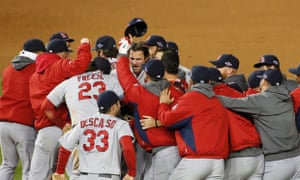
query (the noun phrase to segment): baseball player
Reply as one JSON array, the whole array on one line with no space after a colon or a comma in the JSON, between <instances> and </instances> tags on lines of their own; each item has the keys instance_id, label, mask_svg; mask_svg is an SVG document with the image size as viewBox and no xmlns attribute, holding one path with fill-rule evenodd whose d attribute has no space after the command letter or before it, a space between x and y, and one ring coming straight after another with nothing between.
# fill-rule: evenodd
<instances>
[{"instance_id":1,"label":"baseball player","mask_svg":"<svg viewBox=\"0 0 300 180\"><path fill-rule=\"evenodd\" d=\"M71 43L75 41L73 38L69 38L68 34L64 32L59 32L52 34L49 39L49 42L55 39L61 39L65 41L69 49L70 49L71 45Z\"/></svg>"},{"instance_id":2,"label":"baseball player","mask_svg":"<svg viewBox=\"0 0 300 180\"><path fill-rule=\"evenodd\" d=\"M248 81L249 87L247 91L245 93L246 95L255 94L260 92L260 88L259 85L262 78L263 74L265 70L255 70L257 71L253 71L248 77Z\"/></svg>"},{"instance_id":3,"label":"baseball player","mask_svg":"<svg viewBox=\"0 0 300 180\"><path fill-rule=\"evenodd\" d=\"M164 126L175 130L177 144L179 152L182 158L169 178L169 180L182 179L196 180L201 179L224 179L224 160L228 155L228 119L226 109L220 102L215 95L209 82L209 71L207 67L201 66L195 66L192 68L191 87L190 91L186 93L178 99L177 103L171 106L169 105L174 101L168 89L161 92L160 101L158 112L158 119Z\"/></svg>"},{"instance_id":4,"label":"baseball player","mask_svg":"<svg viewBox=\"0 0 300 180\"><path fill-rule=\"evenodd\" d=\"M2 163L0 167L0 175L1 179L12 180L19 160L21 160L22 168L22 180L28 180L31 160L34 146L34 142L36 135L36 131L33 126L34 124L34 113L30 103L29 92L29 80L35 70L35 60L38 55L45 51L44 43L38 39L30 39L24 43L22 52L20 51L19 55L14 58L9 66L4 69L2 83L2 95L0 98L0 143L2 155Z\"/></svg>"},{"instance_id":5,"label":"baseball player","mask_svg":"<svg viewBox=\"0 0 300 180\"><path fill-rule=\"evenodd\" d=\"M295 76L295 80L298 84L299 86L300 82L300 63L298 66L294 68L290 68L288 69L290 73L291 73Z\"/></svg>"},{"instance_id":6,"label":"baseball player","mask_svg":"<svg viewBox=\"0 0 300 180\"><path fill-rule=\"evenodd\" d=\"M253 179L261 180L262 178L264 166L264 157L262 153L261 147L261 142L260 137L253 122L251 118L245 116L245 114L239 114L233 111L227 110L229 122L230 153L228 159L225 160L225 180L240 179ZM213 90L216 95L223 95L229 97L245 97L244 93L242 93L232 88L222 81L222 76L218 69L214 68L209 68L209 74L210 82L213 86Z\"/></svg>"},{"instance_id":7,"label":"baseball player","mask_svg":"<svg viewBox=\"0 0 300 180\"><path fill-rule=\"evenodd\" d=\"M263 179L270 180L276 179L280 180L285 179L300 179L300 137L295 124L295 115L293 109L293 103L288 91L285 86L281 84L283 79L281 72L273 69L267 69L264 73L260 83L261 93L253 94L243 98L232 98L221 96L217 96L225 106L237 112L247 113L253 116L254 123L260 135L262 143L262 148L264 155L265 163Z\"/></svg>"},{"instance_id":8,"label":"baseball player","mask_svg":"<svg viewBox=\"0 0 300 180\"><path fill-rule=\"evenodd\" d=\"M259 62L253 65L254 68L257 68L261 70L274 69L281 71L280 66L280 62L277 56L276 56L272 54L267 54L265 55L264 55L259 58ZM287 88L289 92L291 92L296 88L298 87L298 83L294 80L290 79L287 79L286 76L283 76L283 80L282 85L283 85Z\"/></svg>"},{"instance_id":9,"label":"baseball player","mask_svg":"<svg viewBox=\"0 0 300 180\"><path fill-rule=\"evenodd\" d=\"M191 75L191 70L188 68L182 65L179 65L179 70L178 75L180 79L184 79L188 82L190 81ZM167 45L166 43L167 48L171 49L172 50L173 50L178 53L179 56L179 48L177 44L173 41L167 41Z\"/></svg>"},{"instance_id":10,"label":"baseball player","mask_svg":"<svg viewBox=\"0 0 300 180\"><path fill-rule=\"evenodd\" d=\"M97 103L100 112L81 120L75 127L60 139L61 146L59 152L59 159L56 171L53 175L53 179L55 180L59 177L64 176L64 171L67 160L73 148L78 145L79 149L80 173L80 180L91 180L89 179L98 180L105 179L120 180L121 170L120 164L122 151L128 168L128 172L122 180L133 180L136 174L135 153L133 143L132 144L133 135L128 122L118 118L117 116L119 113L121 105L118 96L112 91L105 91L100 94Z\"/></svg>"},{"instance_id":11,"label":"baseball player","mask_svg":"<svg viewBox=\"0 0 300 180\"><path fill-rule=\"evenodd\" d=\"M57 121L53 116L56 112L56 108L58 108L61 104L66 103L71 119L71 123L74 127L80 120L85 119L96 113L98 110L96 102L98 95L107 90L112 90L117 93L118 97L123 97L123 90L119 83L117 77L113 74L110 75L111 67L109 61L106 59L97 57L93 59L87 72L79 75L74 76L64 81L55 87L47 96L42 106L42 111L44 111L52 121ZM78 164L75 156L73 162L74 165L72 175L73 176L77 177ZM57 122L58 125L61 122Z\"/></svg>"},{"instance_id":12,"label":"baseball player","mask_svg":"<svg viewBox=\"0 0 300 180\"><path fill-rule=\"evenodd\" d=\"M97 52L97 56L100 57L104 58L109 60L112 69L115 69L117 60L118 51L115 39L111 36L107 35L106 35L99 37L96 41L95 48L91 49Z\"/></svg>"},{"instance_id":13,"label":"baseball player","mask_svg":"<svg viewBox=\"0 0 300 180\"><path fill-rule=\"evenodd\" d=\"M149 49L150 58L155 58L156 53L159 48L166 48L166 41L163 36L157 35L150 35L146 41L146 43L145 41L146 45L150 48Z\"/></svg>"},{"instance_id":14,"label":"baseball player","mask_svg":"<svg viewBox=\"0 0 300 180\"><path fill-rule=\"evenodd\" d=\"M294 106L294 110L296 117L296 123L298 131L299 133L300 131L300 110L299 112L300 108L300 89L299 87L295 89L290 93L290 94L293 100ZM289 68L289 72L295 75L295 80L299 85L300 81L300 65L297 66L299 67L293 68Z\"/></svg>"},{"instance_id":15,"label":"baseball player","mask_svg":"<svg viewBox=\"0 0 300 180\"><path fill-rule=\"evenodd\" d=\"M133 104L134 110L134 115L133 124L135 136L139 145L151 155L151 159L152 165L146 166L144 179L167 179L177 164L180 159L177 149L173 130L171 131L164 127L160 127L144 130L141 124L140 120L146 116L150 116L157 119L157 110L159 102L159 94L162 89L170 87L173 97L177 99L178 91L169 86L169 82L163 78L165 70L161 60L151 59L145 64L144 70L146 74L146 82L144 85L140 84L131 72L129 68L129 59L124 56L119 58L117 65L117 71L121 86L123 87L125 96L129 102ZM137 159L138 162L140 159Z\"/></svg>"},{"instance_id":16,"label":"baseball player","mask_svg":"<svg viewBox=\"0 0 300 180\"><path fill-rule=\"evenodd\" d=\"M231 54L223 54L219 56L217 60L211 61L209 62L216 66L217 69L221 72L223 80L226 83L231 87L241 92L244 92L248 90L248 85L245 76L242 74L238 74L239 63L239 59L238 58Z\"/></svg>"},{"instance_id":17,"label":"baseball player","mask_svg":"<svg viewBox=\"0 0 300 180\"><path fill-rule=\"evenodd\" d=\"M45 113L41 109L43 101L51 90L58 84L69 77L82 73L87 69L92 57L91 52L90 41L86 38L82 38L81 43L78 49L76 61L68 59L70 50L68 48L65 41L60 39L54 39L48 43L47 48L48 53L44 53L38 56L36 60L36 71L32 76L30 82L30 99L35 115L35 128L39 131L35 143L35 144L30 171L30 179L46 180L51 176L55 158L58 147L58 140L62 134L62 129L68 121L67 110L64 105L59 107L59 109L61 116L57 117L61 119L60 124L56 124L46 117Z\"/></svg>"}]
</instances>

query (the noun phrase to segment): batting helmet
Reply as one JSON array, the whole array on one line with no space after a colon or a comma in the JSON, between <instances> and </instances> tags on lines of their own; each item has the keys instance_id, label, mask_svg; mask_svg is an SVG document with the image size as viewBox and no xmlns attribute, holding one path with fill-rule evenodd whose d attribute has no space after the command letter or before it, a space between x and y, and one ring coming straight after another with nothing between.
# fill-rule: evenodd
<instances>
[{"instance_id":1,"label":"batting helmet","mask_svg":"<svg viewBox=\"0 0 300 180\"><path fill-rule=\"evenodd\" d=\"M128 24L127 29L126 27L124 34L126 35L124 36L129 36L130 33L133 37L140 37L144 35L145 33L146 35L147 29L147 25L145 21L141 18L133 18Z\"/></svg>"}]
</instances>

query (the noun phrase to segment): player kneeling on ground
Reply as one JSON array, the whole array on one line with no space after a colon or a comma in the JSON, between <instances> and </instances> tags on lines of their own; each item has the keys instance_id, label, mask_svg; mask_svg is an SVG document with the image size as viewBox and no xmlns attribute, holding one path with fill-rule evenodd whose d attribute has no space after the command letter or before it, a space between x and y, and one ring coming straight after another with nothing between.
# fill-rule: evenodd
<instances>
[{"instance_id":1,"label":"player kneeling on ground","mask_svg":"<svg viewBox=\"0 0 300 180\"><path fill-rule=\"evenodd\" d=\"M112 91L106 91L99 95L97 103L99 108L99 112L81 121L70 131L60 139L61 146L59 150L58 161L56 172L52 176L53 180L66 179L64 175L66 163L71 153L72 149L78 145L79 149L80 176L80 180L96 179L100 179L104 177L110 178L114 180L121 180L121 169L120 164L122 151L128 168L128 172L122 180L133 180L136 174L136 165L135 152L132 141L133 135L128 123L117 117L121 107L119 97Z\"/></svg>"}]
</instances>

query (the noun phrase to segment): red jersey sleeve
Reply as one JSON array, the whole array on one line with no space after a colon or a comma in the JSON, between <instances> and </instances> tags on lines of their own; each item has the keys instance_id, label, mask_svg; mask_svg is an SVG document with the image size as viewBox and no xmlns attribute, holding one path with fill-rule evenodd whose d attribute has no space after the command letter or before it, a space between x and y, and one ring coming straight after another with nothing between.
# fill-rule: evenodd
<instances>
[{"instance_id":1,"label":"red jersey sleeve","mask_svg":"<svg viewBox=\"0 0 300 180\"><path fill-rule=\"evenodd\" d=\"M58 108L57 108L46 98L43 102L41 108L41 112L44 112L46 117L53 123L57 126L61 128L68 122L70 122L70 119L68 114L67 109L64 105L62 105Z\"/></svg>"},{"instance_id":2,"label":"red jersey sleeve","mask_svg":"<svg viewBox=\"0 0 300 180\"><path fill-rule=\"evenodd\" d=\"M172 108L168 105L164 103L162 103L159 105L158 114L159 119L162 124L167 127L171 129L175 128L176 129L180 128L180 127L185 125L187 121L191 120L192 119L191 115L192 116L188 106L182 103L185 103L180 99L179 98L178 101Z\"/></svg>"},{"instance_id":3,"label":"red jersey sleeve","mask_svg":"<svg viewBox=\"0 0 300 180\"><path fill-rule=\"evenodd\" d=\"M66 60L65 63L61 64L61 68L57 68L57 72L59 73L63 73L63 76L67 78L72 76L75 75L82 73L87 69L89 64L90 64L92 57L90 44L86 43L82 43L78 48L77 52L77 56L75 60Z\"/></svg>"}]
</instances>

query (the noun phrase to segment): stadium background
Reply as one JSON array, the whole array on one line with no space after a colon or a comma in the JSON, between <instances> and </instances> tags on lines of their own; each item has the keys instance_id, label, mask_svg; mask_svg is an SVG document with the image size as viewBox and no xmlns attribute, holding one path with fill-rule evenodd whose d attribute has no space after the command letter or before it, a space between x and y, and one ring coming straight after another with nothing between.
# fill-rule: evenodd
<instances>
[{"instance_id":1,"label":"stadium background","mask_svg":"<svg viewBox=\"0 0 300 180\"><path fill-rule=\"evenodd\" d=\"M175 0L169 1L153 0L149 1L127 0L114 0L110 1L98 0L75 1L71 0L55 0L47 1L29 0L25 1L15 0L0 0L0 34L1 38L0 49L1 64L0 68L1 76L4 68L19 51L26 40L35 37L47 42L52 33L64 30L71 37L76 39L72 46L75 50L78 45L80 38L86 36L94 42L99 36L107 34L112 35L117 41L121 38L128 22L134 17L142 17L147 23L149 28L147 34L138 40L144 40L151 34L160 34L168 40L176 41L180 47L181 64L190 67L195 64L211 65L207 61L215 59L222 53L232 53L240 59L240 72L244 72L247 76L253 69L252 65L264 54L272 53L278 56L281 62L281 68L290 78L292 75L287 71L289 67L296 67L300 61L299 52L300 39L299 34L300 20L300 1L296 0L251 0L226 0L220 1L198 0Z\"/></svg>"}]
</instances>

